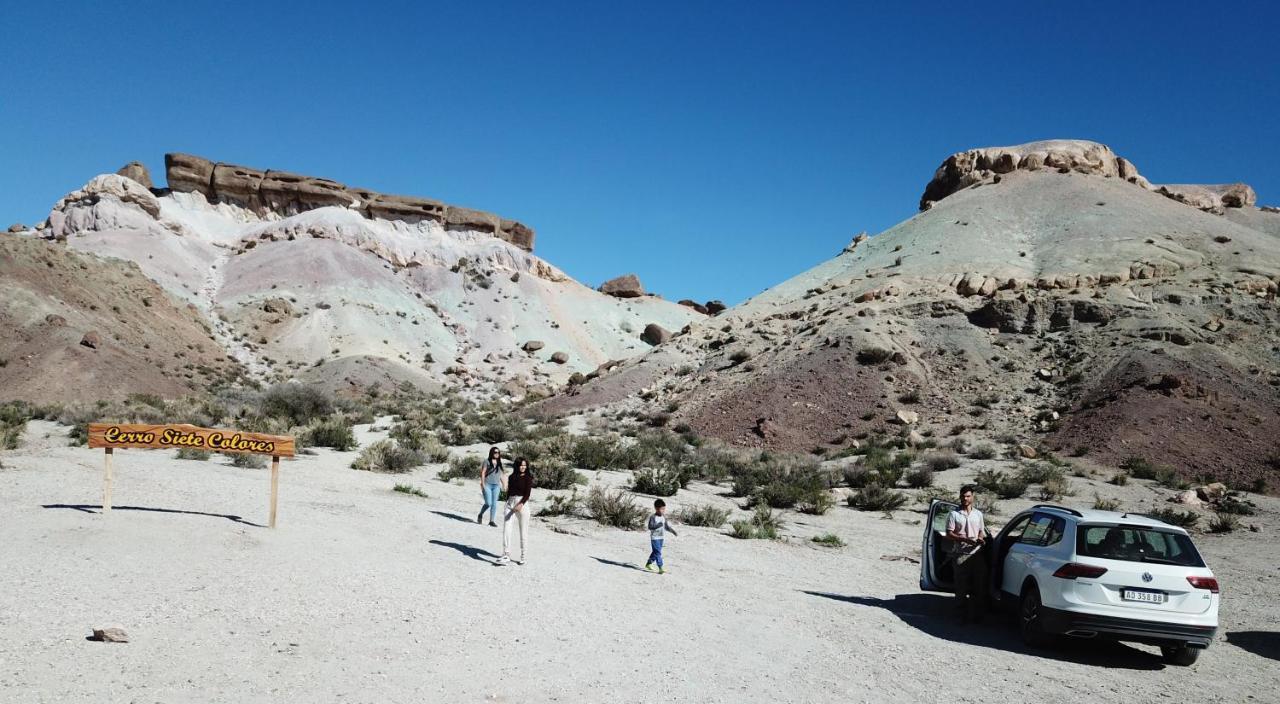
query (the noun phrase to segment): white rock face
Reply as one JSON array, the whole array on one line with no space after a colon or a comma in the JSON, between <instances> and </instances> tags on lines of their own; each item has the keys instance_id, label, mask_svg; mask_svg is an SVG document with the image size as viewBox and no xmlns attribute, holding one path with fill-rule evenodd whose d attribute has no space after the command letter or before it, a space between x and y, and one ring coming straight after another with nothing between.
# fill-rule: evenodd
<instances>
[{"instance_id":1,"label":"white rock face","mask_svg":"<svg viewBox=\"0 0 1280 704\"><path fill-rule=\"evenodd\" d=\"M204 312L214 334L226 350L261 376L291 376L310 367L309 375L343 358L379 357L403 368L407 378L485 386L506 382L533 385L562 383L572 372L588 372L608 361L648 351L638 332L651 323L678 330L701 316L692 309L651 296L623 300L595 292L524 249L486 232L452 229L430 219L411 223L374 218L343 207L321 207L285 217L272 212L262 214L227 203L210 204L200 192L174 193L158 197L126 177L103 174L59 202L51 214L46 237L63 239L74 249L135 261L150 278ZM289 312L263 310L267 299L289 300ZM532 338L546 343L543 349L528 353L519 347ZM562 365L551 360L551 351L564 351L569 359ZM448 368L465 369L465 373L444 375Z\"/></svg>"}]
</instances>

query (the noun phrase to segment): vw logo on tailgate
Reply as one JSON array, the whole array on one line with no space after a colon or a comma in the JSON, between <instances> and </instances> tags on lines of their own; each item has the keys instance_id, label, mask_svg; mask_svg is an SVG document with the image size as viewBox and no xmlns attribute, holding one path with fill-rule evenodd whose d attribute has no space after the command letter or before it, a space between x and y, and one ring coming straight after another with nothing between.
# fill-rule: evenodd
<instances>
[{"instance_id":1,"label":"vw logo on tailgate","mask_svg":"<svg viewBox=\"0 0 1280 704\"><path fill-rule=\"evenodd\" d=\"M1153 580L1153 576L1150 572L1145 572L1140 576L1144 582L1149 583Z\"/></svg>"}]
</instances>

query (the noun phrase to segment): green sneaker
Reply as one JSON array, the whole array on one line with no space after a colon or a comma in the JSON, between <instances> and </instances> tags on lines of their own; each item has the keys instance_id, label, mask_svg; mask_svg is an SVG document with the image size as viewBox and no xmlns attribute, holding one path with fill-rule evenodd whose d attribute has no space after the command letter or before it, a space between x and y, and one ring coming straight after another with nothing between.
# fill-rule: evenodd
<instances>
[{"instance_id":1,"label":"green sneaker","mask_svg":"<svg viewBox=\"0 0 1280 704\"><path fill-rule=\"evenodd\" d=\"M646 571L655 572L653 563L646 563L644 568Z\"/></svg>"},{"instance_id":2,"label":"green sneaker","mask_svg":"<svg viewBox=\"0 0 1280 704\"><path fill-rule=\"evenodd\" d=\"M659 567L657 571L660 574L665 574L665 570L663 567Z\"/></svg>"}]
</instances>

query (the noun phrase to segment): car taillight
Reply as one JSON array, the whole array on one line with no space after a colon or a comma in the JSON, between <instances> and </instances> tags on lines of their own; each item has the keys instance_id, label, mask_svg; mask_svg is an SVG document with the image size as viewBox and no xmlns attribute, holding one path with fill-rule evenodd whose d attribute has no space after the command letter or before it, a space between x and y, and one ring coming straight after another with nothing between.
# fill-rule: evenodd
<instances>
[{"instance_id":1,"label":"car taillight","mask_svg":"<svg viewBox=\"0 0 1280 704\"><path fill-rule=\"evenodd\" d=\"M1193 588L1202 589L1206 589L1215 594L1219 593L1220 589L1218 581L1214 577L1188 576L1187 580Z\"/></svg>"},{"instance_id":2,"label":"car taillight","mask_svg":"<svg viewBox=\"0 0 1280 704\"><path fill-rule=\"evenodd\" d=\"M1108 571L1106 568L1076 563L1067 563L1056 570L1052 576L1065 579L1088 578L1095 578L1099 577Z\"/></svg>"}]
</instances>

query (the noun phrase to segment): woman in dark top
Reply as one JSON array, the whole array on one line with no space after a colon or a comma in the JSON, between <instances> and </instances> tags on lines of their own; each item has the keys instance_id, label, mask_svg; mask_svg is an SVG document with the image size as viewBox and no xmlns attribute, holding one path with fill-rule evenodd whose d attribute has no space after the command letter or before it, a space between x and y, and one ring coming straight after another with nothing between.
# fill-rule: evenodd
<instances>
[{"instance_id":1,"label":"woman in dark top","mask_svg":"<svg viewBox=\"0 0 1280 704\"><path fill-rule=\"evenodd\" d=\"M508 496L504 520L503 543L503 552L496 564L506 564L511 561L509 548L513 521L518 524L520 543L520 558L514 561L522 566L525 562L526 538L530 511L528 504L534 482L534 477L529 467L528 461L519 457L514 463L514 469L507 481Z\"/></svg>"},{"instance_id":2,"label":"woman in dark top","mask_svg":"<svg viewBox=\"0 0 1280 704\"><path fill-rule=\"evenodd\" d=\"M498 447L491 447L488 456L482 464L480 482L484 504L477 517L477 523L481 523L486 509L489 513L489 525L496 527L496 517L498 509L500 490L505 487L506 480L503 468L501 453Z\"/></svg>"}]
</instances>

